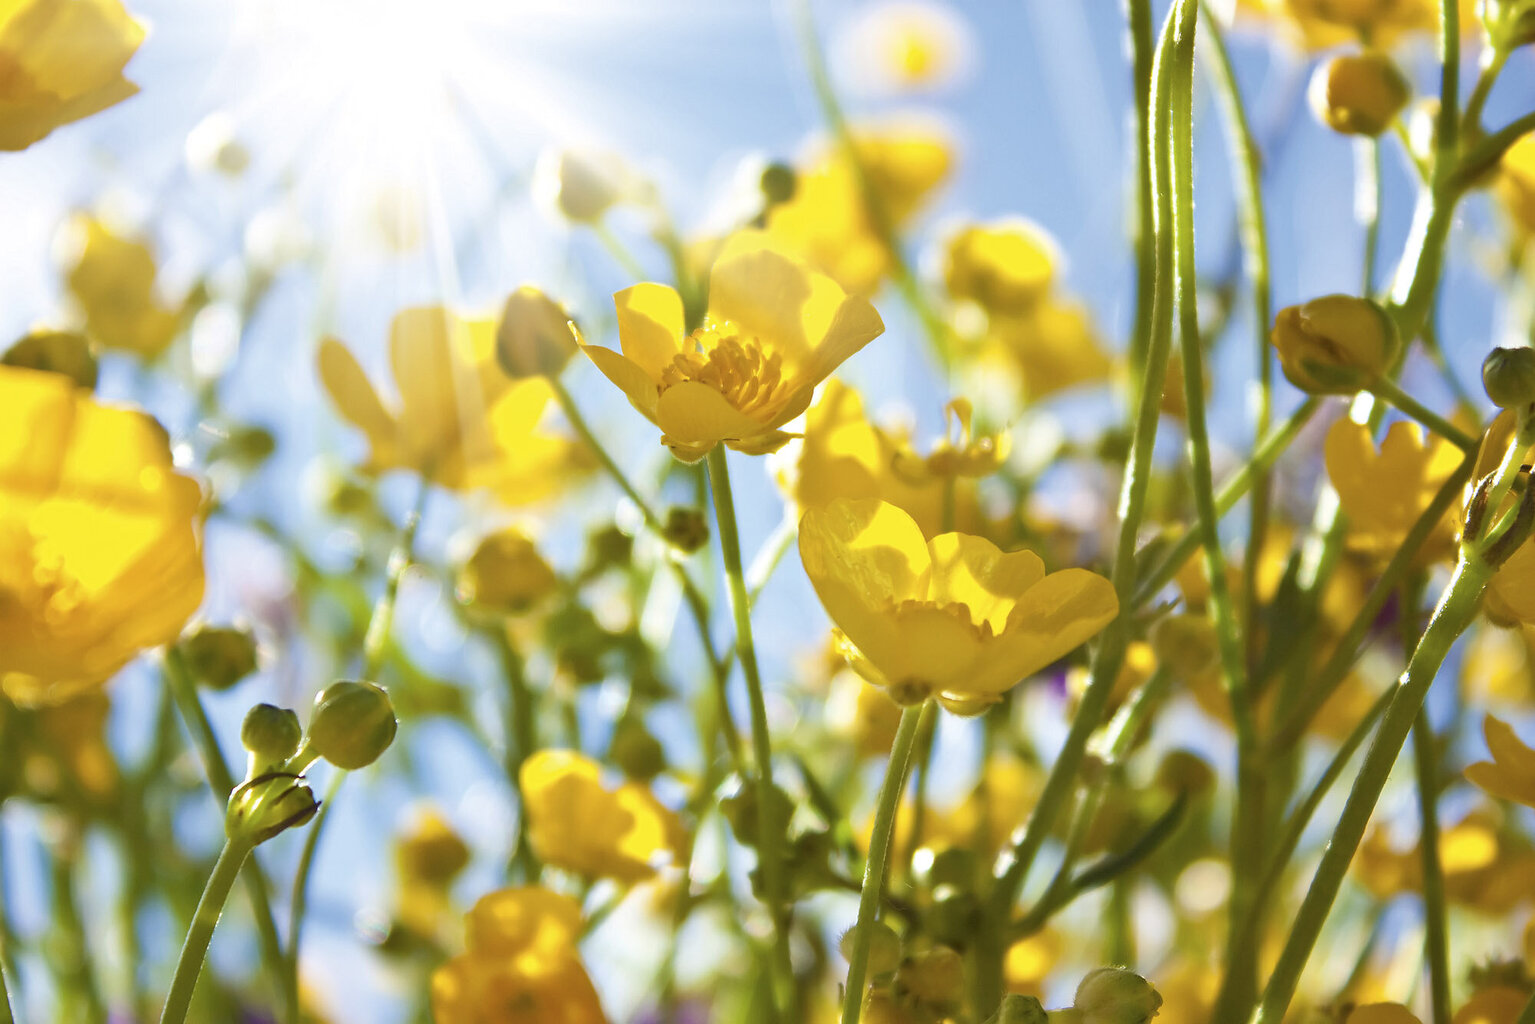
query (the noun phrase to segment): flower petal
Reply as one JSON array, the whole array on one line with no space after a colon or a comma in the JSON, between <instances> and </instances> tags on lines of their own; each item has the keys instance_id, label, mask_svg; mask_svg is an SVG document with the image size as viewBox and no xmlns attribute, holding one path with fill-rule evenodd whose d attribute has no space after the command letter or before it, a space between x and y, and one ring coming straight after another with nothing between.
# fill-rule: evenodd
<instances>
[{"instance_id":1,"label":"flower petal","mask_svg":"<svg viewBox=\"0 0 1535 1024\"><path fill-rule=\"evenodd\" d=\"M958 533L946 533L933 538L928 544L934 568L929 583L927 599L937 603L958 603L969 607L975 625L989 623L994 634L1002 633L1017 600L1045 577L1044 564L1037 554L1026 550L1004 553L984 538Z\"/></svg>"},{"instance_id":2,"label":"flower petal","mask_svg":"<svg viewBox=\"0 0 1535 1024\"><path fill-rule=\"evenodd\" d=\"M1495 761L1501 770L1535 784L1535 751L1522 742L1507 723L1491 714L1484 718L1484 736Z\"/></svg>"},{"instance_id":3,"label":"flower petal","mask_svg":"<svg viewBox=\"0 0 1535 1024\"><path fill-rule=\"evenodd\" d=\"M1079 646L1102 629L1118 612L1117 596L1110 581L1085 569L1072 568L1052 573L1029 589L1018 601L1009 616L1004 632L991 645L968 690L977 693L1000 693Z\"/></svg>"},{"instance_id":4,"label":"flower petal","mask_svg":"<svg viewBox=\"0 0 1535 1024\"><path fill-rule=\"evenodd\" d=\"M832 582L851 588L863 604L879 609L908 600L920 600L927 592L931 561L925 539L913 519L897 506L871 499L842 499L822 508L809 508L801 519L799 545L805 570L819 593L823 583ZM834 622L853 635L834 610L828 606Z\"/></svg>"},{"instance_id":5,"label":"flower petal","mask_svg":"<svg viewBox=\"0 0 1535 1024\"><path fill-rule=\"evenodd\" d=\"M622 391L636 409L653 422L657 420L658 387L655 381L641 366L625 355L603 346L582 345L581 349L607 378Z\"/></svg>"},{"instance_id":6,"label":"flower petal","mask_svg":"<svg viewBox=\"0 0 1535 1024\"><path fill-rule=\"evenodd\" d=\"M644 370L653 381L657 381L678 352L685 332L684 306L680 295L674 288L648 281L617 292L614 296L621 347L624 355Z\"/></svg>"},{"instance_id":7,"label":"flower petal","mask_svg":"<svg viewBox=\"0 0 1535 1024\"><path fill-rule=\"evenodd\" d=\"M350 351L335 338L326 338L321 342L318 354L318 365L321 382L342 417L361 430L375 446L380 440L388 442L396 431L395 422L383 405L365 372Z\"/></svg>"},{"instance_id":8,"label":"flower petal","mask_svg":"<svg viewBox=\"0 0 1535 1024\"><path fill-rule=\"evenodd\" d=\"M774 432L773 427L761 423L736 409L717 389L698 381L684 381L668 388L660 394L656 407L656 422L669 437L682 444L705 446L727 440L736 441L746 440Z\"/></svg>"}]
</instances>

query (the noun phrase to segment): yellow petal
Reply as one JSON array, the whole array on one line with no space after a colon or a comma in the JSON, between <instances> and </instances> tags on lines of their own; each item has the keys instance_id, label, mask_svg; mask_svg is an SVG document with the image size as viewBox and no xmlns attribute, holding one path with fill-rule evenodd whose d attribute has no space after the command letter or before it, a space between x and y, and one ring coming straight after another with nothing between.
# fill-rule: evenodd
<instances>
[{"instance_id":1,"label":"yellow petal","mask_svg":"<svg viewBox=\"0 0 1535 1024\"><path fill-rule=\"evenodd\" d=\"M626 356L606 347L582 344L581 349L605 376L624 393L634 407L654 423L657 419L658 388L654 379L639 365Z\"/></svg>"},{"instance_id":2,"label":"yellow petal","mask_svg":"<svg viewBox=\"0 0 1535 1024\"><path fill-rule=\"evenodd\" d=\"M473 337L467 325L442 306L408 308L396 314L391 325L389 343L391 363L401 402L400 424L412 447L426 456L440 458L460 435L464 425L483 417L486 408L478 371L473 364Z\"/></svg>"},{"instance_id":3,"label":"yellow petal","mask_svg":"<svg viewBox=\"0 0 1535 1024\"><path fill-rule=\"evenodd\" d=\"M659 381L662 370L669 365L679 350L685 330L684 307L679 293L671 287L649 282L635 285L614 295L622 352L628 359L643 369L652 381Z\"/></svg>"},{"instance_id":4,"label":"yellow petal","mask_svg":"<svg viewBox=\"0 0 1535 1024\"><path fill-rule=\"evenodd\" d=\"M318 364L321 383L342 417L363 431L375 449L393 445L396 432L395 422L383 405L365 372L347 348L334 338L326 338L321 343L318 355Z\"/></svg>"},{"instance_id":5,"label":"yellow petal","mask_svg":"<svg viewBox=\"0 0 1535 1024\"><path fill-rule=\"evenodd\" d=\"M870 499L843 500L825 507L808 509L800 521L799 547L806 572L819 591L822 581L834 582L852 589L863 603L878 608L908 600L921 600L927 592L931 561L925 538L911 517L896 506ZM846 630L846 626L833 614L833 621Z\"/></svg>"},{"instance_id":6,"label":"yellow petal","mask_svg":"<svg viewBox=\"0 0 1535 1024\"><path fill-rule=\"evenodd\" d=\"M1492 715L1487 715L1484 720L1484 735L1492 755L1500 770L1510 775L1535 786L1535 751L1522 742L1507 723Z\"/></svg>"},{"instance_id":7,"label":"yellow petal","mask_svg":"<svg viewBox=\"0 0 1535 1024\"><path fill-rule=\"evenodd\" d=\"M717 389L698 381L685 381L668 388L660 394L656 408L656 421L666 435L678 442L698 446L705 446L727 440L745 440L774 432L772 428L739 411Z\"/></svg>"},{"instance_id":8,"label":"yellow petal","mask_svg":"<svg viewBox=\"0 0 1535 1024\"><path fill-rule=\"evenodd\" d=\"M1045 576L1044 563L1035 553L1025 550L1005 554L985 538L957 533L946 533L933 538L929 545L933 567L926 599L939 603L959 603L968 607L977 626L988 622L994 634L1002 631L1017 600Z\"/></svg>"},{"instance_id":9,"label":"yellow petal","mask_svg":"<svg viewBox=\"0 0 1535 1024\"><path fill-rule=\"evenodd\" d=\"M1118 612L1118 600L1110 581L1087 570L1072 568L1052 573L1029 589L1019 600L1011 612L1003 634L989 645L987 657L973 678L969 693L999 693L1068 653L1100 631Z\"/></svg>"}]
</instances>

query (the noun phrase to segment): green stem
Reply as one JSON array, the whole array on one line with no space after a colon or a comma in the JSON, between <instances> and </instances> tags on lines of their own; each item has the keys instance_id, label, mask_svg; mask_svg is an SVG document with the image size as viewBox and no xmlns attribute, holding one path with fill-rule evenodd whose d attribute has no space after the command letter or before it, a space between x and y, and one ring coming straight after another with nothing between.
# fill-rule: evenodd
<instances>
[{"instance_id":1,"label":"green stem","mask_svg":"<svg viewBox=\"0 0 1535 1024\"><path fill-rule=\"evenodd\" d=\"M626 275L636 281L648 280L649 276L643 266L613 233L605 223L599 221L591 224L591 228L601 243Z\"/></svg>"},{"instance_id":2,"label":"green stem","mask_svg":"<svg viewBox=\"0 0 1535 1024\"><path fill-rule=\"evenodd\" d=\"M1486 101L1497 79L1500 75L1512 51L1488 46L1484 51L1484 59L1478 78L1461 119L1464 130L1474 137L1481 134L1481 116Z\"/></svg>"},{"instance_id":3,"label":"green stem","mask_svg":"<svg viewBox=\"0 0 1535 1024\"><path fill-rule=\"evenodd\" d=\"M1455 154L1458 148L1460 123L1459 88L1460 64L1460 0L1441 0L1438 54L1441 64L1440 106L1435 137L1437 150L1442 154Z\"/></svg>"},{"instance_id":4,"label":"green stem","mask_svg":"<svg viewBox=\"0 0 1535 1024\"><path fill-rule=\"evenodd\" d=\"M285 962L286 992L286 1021L290 1024L300 1024L300 999L299 966L302 930L307 908L307 886L323 828L348 772L336 769L328 784L327 790L313 821L307 830L290 895L287 950Z\"/></svg>"},{"instance_id":5,"label":"green stem","mask_svg":"<svg viewBox=\"0 0 1535 1024\"><path fill-rule=\"evenodd\" d=\"M52 930L56 945L52 962L60 987L60 1008L62 1016L95 1024L106 1024L107 1012L96 977L75 888L75 880L82 837L79 822L69 821L61 840L52 847L50 861L50 878Z\"/></svg>"},{"instance_id":6,"label":"green stem","mask_svg":"<svg viewBox=\"0 0 1535 1024\"><path fill-rule=\"evenodd\" d=\"M879 793L863 880L844 997L841 1024L859 1024L866 980L870 935L878 915L879 901L889 857L897 811L906 779L919 722L931 701L922 706L904 708L892 746L885 776Z\"/></svg>"},{"instance_id":7,"label":"green stem","mask_svg":"<svg viewBox=\"0 0 1535 1024\"><path fill-rule=\"evenodd\" d=\"M1525 1005L1515 1023L1516 1024L1535 1024L1535 994L1533 994Z\"/></svg>"},{"instance_id":8,"label":"green stem","mask_svg":"<svg viewBox=\"0 0 1535 1024\"><path fill-rule=\"evenodd\" d=\"M1517 118L1501 129L1487 136L1466 153L1447 181L1447 187L1457 193L1469 187L1496 164L1510 147L1523 136L1535 130L1535 110Z\"/></svg>"},{"instance_id":9,"label":"green stem","mask_svg":"<svg viewBox=\"0 0 1535 1024\"><path fill-rule=\"evenodd\" d=\"M385 588L373 609L365 635L363 651L362 679L375 682L388 648L399 591L404 575L414 558L414 546L430 485L424 475L419 482L415 501L405 520L387 565Z\"/></svg>"},{"instance_id":10,"label":"green stem","mask_svg":"<svg viewBox=\"0 0 1535 1024\"><path fill-rule=\"evenodd\" d=\"M518 823L509 865L517 880L525 884L534 884L539 877L540 865L530 844L528 832L528 817L520 786L520 773L523 762L537 749L536 726L533 695L527 680L524 661L502 625L491 628L500 655L508 691L508 697L504 767L509 782L518 798Z\"/></svg>"},{"instance_id":11,"label":"green stem","mask_svg":"<svg viewBox=\"0 0 1535 1024\"><path fill-rule=\"evenodd\" d=\"M1450 1024L1450 983L1449 936L1446 918L1446 900L1444 876L1439 851L1440 832L1437 807L1439 794L1438 759L1435 740L1426 714L1420 709L1412 731L1416 782L1421 816L1420 851L1422 864L1425 937L1425 956L1428 962L1432 1024Z\"/></svg>"},{"instance_id":12,"label":"green stem","mask_svg":"<svg viewBox=\"0 0 1535 1024\"><path fill-rule=\"evenodd\" d=\"M785 987L792 988L793 979L788 940L788 908L784 874L785 862L783 844L785 823L778 820L772 775L771 744L764 693L753 640L749 599L743 574L741 549L725 447L717 444L708 454L708 472L736 636L736 651L745 678L750 705L751 739L756 766L758 850L765 900L774 925L773 970L777 977L774 1019L778 1018Z\"/></svg>"},{"instance_id":13,"label":"green stem","mask_svg":"<svg viewBox=\"0 0 1535 1024\"><path fill-rule=\"evenodd\" d=\"M1479 445L1479 441L1463 431L1438 414L1429 409L1387 377L1381 376L1372 383L1369 390L1375 395L1388 403L1432 432L1456 445L1464 452L1474 453Z\"/></svg>"},{"instance_id":14,"label":"green stem","mask_svg":"<svg viewBox=\"0 0 1535 1024\"><path fill-rule=\"evenodd\" d=\"M1132 73L1135 101L1137 151L1136 162L1136 231L1134 244L1136 259L1136 283L1134 325L1129 355L1133 381L1138 382L1144 373L1152 332L1156 263L1155 211L1156 197L1153 189L1151 88L1154 53L1153 23L1150 0L1126 0L1127 17L1132 47Z\"/></svg>"},{"instance_id":15,"label":"green stem","mask_svg":"<svg viewBox=\"0 0 1535 1024\"><path fill-rule=\"evenodd\" d=\"M1355 195L1356 216L1364 228L1361 295L1368 297L1374 295L1380 231L1380 213L1383 195L1382 150L1378 137L1362 137L1355 138L1355 160L1356 164Z\"/></svg>"},{"instance_id":16,"label":"green stem","mask_svg":"<svg viewBox=\"0 0 1535 1024\"><path fill-rule=\"evenodd\" d=\"M1474 552L1469 559L1463 555L1395 691L1354 783L1344 809L1293 923L1286 943L1251 1020L1253 1024L1279 1024L1291 1002L1303 970L1340 889L1375 806L1421 708L1429 688L1455 640L1475 618L1482 593L1492 572Z\"/></svg>"},{"instance_id":17,"label":"green stem","mask_svg":"<svg viewBox=\"0 0 1535 1024\"><path fill-rule=\"evenodd\" d=\"M204 888L185 939L160 1018L160 1024L184 1024L200 972L214 931L235 880L252 847L244 842L229 838L222 849Z\"/></svg>"}]
</instances>

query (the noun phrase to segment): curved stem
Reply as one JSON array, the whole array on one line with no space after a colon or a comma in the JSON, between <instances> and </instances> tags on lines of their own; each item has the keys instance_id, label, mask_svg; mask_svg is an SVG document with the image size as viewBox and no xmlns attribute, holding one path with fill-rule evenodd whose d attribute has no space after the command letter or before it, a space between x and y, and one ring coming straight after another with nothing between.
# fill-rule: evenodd
<instances>
[{"instance_id":1,"label":"curved stem","mask_svg":"<svg viewBox=\"0 0 1535 1024\"><path fill-rule=\"evenodd\" d=\"M852 954L850 958L841 1019L842 1024L858 1024L863 1003L871 929L877 918L880 896L888 863L897 811L905 783L920 719L932 713L933 704L930 700L920 707L907 707L903 710L878 798L862 884Z\"/></svg>"},{"instance_id":2,"label":"curved stem","mask_svg":"<svg viewBox=\"0 0 1535 1024\"><path fill-rule=\"evenodd\" d=\"M1371 392L1429 430L1455 445L1464 452L1474 453L1479 445L1479 440L1469 435L1441 416L1429 409L1388 378L1380 376L1370 387Z\"/></svg>"},{"instance_id":3,"label":"curved stem","mask_svg":"<svg viewBox=\"0 0 1535 1024\"><path fill-rule=\"evenodd\" d=\"M758 852L765 898L774 926L773 971L777 976L774 991L781 993L794 982L788 944L788 909L784 876L785 860L782 845L785 823L778 820L772 775L771 744L763 686L756 655L750 616L750 602L743 573L741 550L725 447L717 444L708 454L708 472L736 637L736 649L746 682L750 705L751 739L756 765ZM771 1017L778 1019L782 1000L778 999Z\"/></svg>"},{"instance_id":4,"label":"curved stem","mask_svg":"<svg viewBox=\"0 0 1535 1024\"><path fill-rule=\"evenodd\" d=\"M203 965L211 938L235 880L252 847L247 843L232 839L225 842L200 898L182 948L160 1018L160 1024L183 1024Z\"/></svg>"}]
</instances>

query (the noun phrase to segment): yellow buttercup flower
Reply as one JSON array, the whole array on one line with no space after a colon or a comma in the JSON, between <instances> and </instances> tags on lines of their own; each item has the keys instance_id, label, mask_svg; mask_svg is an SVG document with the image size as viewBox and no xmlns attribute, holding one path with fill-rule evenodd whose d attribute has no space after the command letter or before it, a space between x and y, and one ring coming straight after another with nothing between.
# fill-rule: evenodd
<instances>
[{"instance_id":1,"label":"yellow buttercup flower","mask_svg":"<svg viewBox=\"0 0 1535 1024\"><path fill-rule=\"evenodd\" d=\"M1464 770L1465 777L1490 795L1535 807L1535 752L1521 741L1507 723L1491 714L1484 718L1484 733L1493 761L1472 763Z\"/></svg>"},{"instance_id":2,"label":"yellow buttercup flower","mask_svg":"<svg viewBox=\"0 0 1535 1024\"><path fill-rule=\"evenodd\" d=\"M333 338L323 339L317 356L321 381L342 417L365 433L372 448L365 469L372 473L407 468L451 489L492 488L506 504L527 504L552 496L593 463L589 451L572 440L549 432L541 426L553 394L548 382L537 377L514 382L496 365L496 323L491 320L466 320L440 306L405 309L395 316L388 343L398 401L388 408L349 349Z\"/></svg>"},{"instance_id":3,"label":"yellow buttercup flower","mask_svg":"<svg viewBox=\"0 0 1535 1024\"><path fill-rule=\"evenodd\" d=\"M1238 9L1278 23L1310 49L1322 49L1367 38L1378 45L1388 44L1407 32L1430 32L1436 29L1438 6L1435 0L1239 0ZM1475 31L1475 4L1461 4L1462 31Z\"/></svg>"},{"instance_id":4,"label":"yellow buttercup flower","mask_svg":"<svg viewBox=\"0 0 1535 1024\"><path fill-rule=\"evenodd\" d=\"M1517 226L1527 236L1535 235L1535 131L1522 136L1511 145L1501 158L1496 190Z\"/></svg>"},{"instance_id":5,"label":"yellow buttercup flower","mask_svg":"<svg viewBox=\"0 0 1535 1024\"><path fill-rule=\"evenodd\" d=\"M1038 226L1019 218L986 225L970 225L960 229L946 241L944 256L944 280L951 297L972 300L990 313L1016 314L1028 310L1045 297L1054 279L1059 256L1054 240Z\"/></svg>"},{"instance_id":6,"label":"yellow buttercup flower","mask_svg":"<svg viewBox=\"0 0 1535 1024\"><path fill-rule=\"evenodd\" d=\"M1456 446L1434 434L1426 437L1419 424L1402 420L1390 425L1377 452L1368 426L1342 418L1329 429L1323 449L1328 476L1348 517L1351 543L1379 557L1389 557L1400 547L1413 525L1460 464L1462 454ZM1448 510L1421 551L1421 561L1428 562L1451 554L1458 525Z\"/></svg>"},{"instance_id":7,"label":"yellow buttercup flower","mask_svg":"<svg viewBox=\"0 0 1535 1024\"><path fill-rule=\"evenodd\" d=\"M845 290L858 295L872 295L892 266L893 258L877 217L884 217L888 229L897 230L913 216L936 187L949 175L954 156L948 139L932 130L895 127L854 129L854 148L859 166L850 161L844 148L834 143L826 145L795 175L795 189L791 199L773 206L767 214L766 229L776 242L835 279ZM878 215L868 208L859 172L861 167L880 203Z\"/></svg>"},{"instance_id":8,"label":"yellow buttercup flower","mask_svg":"<svg viewBox=\"0 0 1535 1024\"><path fill-rule=\"evenodd\" d=\"M576 752L565 750L539 750L525 761L518 776L529 822L529 838L536 853L547 863L590 878L610 878L629 884L653 877L658 864L679 856L685 841L683 825L675 814L660 803L643 783L626 782L611 790L602 784L600 765Z\"/></svg>"},{"instance_id":9,"label":"yellow buttercup flower","mask_svg":"<svg viewBox=\"0 0 1535 1024\"><path fill-rule=\"evenodd\" d=\"M1372 300L1336 293L1286 308L1277 313L1270 340L1277 352L1284 375L1295 387L1312 394L1352 394L1366 387L1387 368L1399 344L1393 319Z\"/></svg>"},{"instance_id":10,"label":"yellow buttercup flower","mask_svg":"<svg viewBox=\"0 0 1535 1024\"><path fill-rule=\"evenodd\" d=\"M879 315L867 300L849 295L833 281L769 246L758 233L747 233L729 243L710 274L709 309L702 326L688 335L685 330L682 298L673 288L653 283L638 284L615 295L622 352L586 344L582 349L639 411L663 430L662 442L682 461L697 462L719 443L752 455L776 451L792 437L780 428L806 410L815 387L838 366L884 330Z\"/></svg>"},{"instance_id":11,"label":"yellow buttercup flower","mask_svg":"<svg viewBox=\"0 0 1535 1024\"><path fill-rule=\"evenodd\" d=\"M1027 401L1035 402L1069 389L1102 383L1109 379L1113 364L1085 307L1073 301L1049 298L1020 315L993 317L990 326L991 339L1016 367L1021 377L1021 386ZM1169 389L1178 383L1170 379Z\"/></svg>"},{"instance_id":12,"label":"yellow buttercup flower","mask_svg":"<svg viewBox=\"0 0 1535 1024\"><path fill-rule=\"evenodd\" d=\"M398 887L395 916L399 924L417 935L431 937L439 936L452 904L450 890L451 881L468 865L471 851L444 817L434 809L426 809L416 815L405 831L396 838L394 852Z\"/></svg>"},{"instance_id":13,"label":"yellow buttercup flower","mask_svg":"<svg viewBox=\"0 0 1535 1024\"><path fill-rule=\"evenodd\" d=\"M1451 1024L1515 1024L1531 997L1527 990L1508 985L1496 985L1477 992L1454 1014Z\"/></svg>"},{"instance_id":14,"label":"yellow buttercup flower","mask_svg":"<svg viewBox=\"0 0 1535 1024\"><path fill-rule=\"evenodd\" d=\"M605 1024L606 1018L576 946L581 926L581 910L576 901L537 886L505 889L484 896L468 914L466 951L434 971L431 984L432 1011L436 1024Z\"/></svg>"},{"instance_id":15,"label":"yellow buttercup flower","mask_svg":"<svg viewBox=\"0 0 1535 1024\"><path fill-rule=\"evenodd\" d=\"M847 639L852 663L871 682L885 687L898 702L909 704L934 696L953 702L993 702L1024 678L1074 649L1114 618L1119 606L1112 585L1099 575L1075 567L1046 575L1040 557L1028 551L1004 553L982 538L956 533L940 534L928 542L913 519L896 506L876 500L843 500L807 511L801 521L799 544L804 567L831 619Z\"/></svg>"},{"instance_id":16,"label":"yellow buttercup flower","mask_svg":"<svg viewBox=\"0 0 1535 1024\"><path fill-rule=\"evenodd\" d=\"M79 248L67 273L68 289L84 313L86 332L104 347L132 352L147 358L158 354L170 344L182 324L182 312L164 305L155 292L156 261L146 242L121 236L94 217L80 215L68 227Z\"/></svg>"},{"instance_id":17,"label":"yellow buttercup flower","mask_svg":"<svg viewBox=\"0 0 1535 1024\"><path fill-rule=\"evenodd\" d=\"M868 7L850 28L842 57L856 83L868 91L883 94L937 90L951 84L964 69L971 48L968 28L951 7L928 0L888 0Z\"/></svg>"},{"instance_id":18,"label":"yellow buttercup flower","mask_svg":"<svg viewBox=\"0 0 1535 1024\"><path fill-rule=\"evenodd\" d=\"M45 137L57 128L100 111L137 93L137 86L123 77L123 69L144 38L144 28L115 0L3 0L0 4L0 150L22 150Z\"/></svg>"},{"instance_id":19,"label":"yellow buttercup flower","mask_svg":"<svg viewBox=\"0 0 1535 1024\"><path fill-rule=\"evenodd\" d=\"M103 683L143 649L172 642L202 601L204 582L199 533L202 492L195 480L174 472L166 433L151 417L136 411L99 404L60 374L0 366L0 686L17 703L55 703Z\"/></svg>"}]
</instances>

